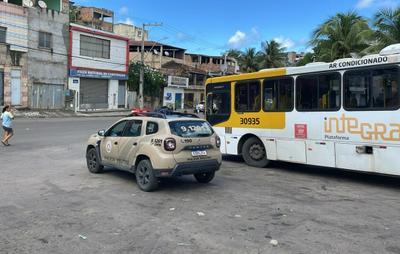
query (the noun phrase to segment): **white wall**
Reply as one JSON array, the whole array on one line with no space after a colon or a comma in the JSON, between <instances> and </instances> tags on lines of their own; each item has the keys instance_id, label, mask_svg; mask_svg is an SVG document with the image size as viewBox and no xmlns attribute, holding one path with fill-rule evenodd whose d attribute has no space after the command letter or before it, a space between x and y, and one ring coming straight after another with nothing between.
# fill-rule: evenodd
<instances>
[{"instance_id":1,"label":"white wall","mask_svg":"<svg viewBox=\"0 0 400 254\"><path fill-rule=\"evenodd\" d=\"M118 109L118 89L119 81L117 80L109 80L108 98L109 108L110 109Z\"/></svg>"},{"instance_id":2,"label":"white wall","mask_svg":"<svg viewBox=\"0 0 400 254\"><path fill-rule=\"evenodd\" d=\"M72 30L72 68L75 67L87 68L98 69L107 71L126 71L127 51L127 41L118 39L110 38L106 36L101 36L89 33L77 31ZM84 35L98 38L108 40L110 41L110 59L98 58L83 56L80 55L80 35Z\"/></svg>"}]
</instances>

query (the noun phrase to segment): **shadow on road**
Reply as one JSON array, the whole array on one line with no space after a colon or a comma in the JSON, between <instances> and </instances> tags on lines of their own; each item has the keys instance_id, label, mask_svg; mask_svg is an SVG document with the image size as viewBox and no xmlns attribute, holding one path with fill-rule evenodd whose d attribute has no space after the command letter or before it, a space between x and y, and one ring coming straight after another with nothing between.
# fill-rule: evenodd
<instances>
[{"instance_id":1,"label":"shadow on road","mask_svg":"<svg viewBox=\"0 0 400 254\"><path fill-rule=\"evenodd\" d=\"M170 178L161 178L160 181L159 187L156 191L164 191L162 190L174 191L189 190L187 189L194 190L208 188L216 184L212 182L208 184L203 184L199 183L195 180L193 176L190 175L186 176ZM129 172L111 168L105 168L103 175L110 175L116 178L124 179L122 180L126 181L130 181L134 184L136 184L136 178L134 174Z\"/></svg>"},{"instance_id":2,"label":"shadow on road","mask_svg":"<svg viewBox=\"0 0 400 254\"><path fill-rule=\"evenodd\" d=\"M272 161L267 168L263 169L267 171L269 167L279 171L283 173L308 175L314 177L327 178L332 179L352 182L356 182L362 184L366 184L383 187L396 189L400 189L400 178L396 176L377 174L366 172L353 171L349 170L334 168L315 166L292 163ZM224 161L241 163L245 163L244 162L241 156L224 155L223 158Z\"/></svg>"}]
</instances>

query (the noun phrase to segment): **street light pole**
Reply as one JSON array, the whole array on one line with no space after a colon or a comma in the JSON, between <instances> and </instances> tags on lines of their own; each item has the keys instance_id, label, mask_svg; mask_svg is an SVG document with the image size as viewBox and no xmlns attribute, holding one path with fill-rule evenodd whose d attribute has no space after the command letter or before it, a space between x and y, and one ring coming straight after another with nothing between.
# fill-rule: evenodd
<instances>
[{"instance_id":1,"label":"street light pole","mask_svg":"<svg viewBox=\"0 0 400 254\"><path fill-rule=\"evenodd\" d=\"M142 33L141 52L141 65L140 70L139 89L139 105L140 109L143 109L144 107L144 96L143 92L144 80L144 65L145 67L144 58L144 40L145 30L146 26L162 26L162 23L146 23L148 24L143 23L142 26Z\"/></svg>"}]
</instances>

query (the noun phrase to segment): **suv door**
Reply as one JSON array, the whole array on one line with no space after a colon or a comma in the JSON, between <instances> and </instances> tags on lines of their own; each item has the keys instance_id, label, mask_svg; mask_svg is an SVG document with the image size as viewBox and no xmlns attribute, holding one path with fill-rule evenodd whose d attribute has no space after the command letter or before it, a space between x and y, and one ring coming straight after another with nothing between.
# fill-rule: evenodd
<instances>
[{"instance_id":1,"label":"suv door","mask_svg":"<svg viewBox=\"0 0 400 254\"><path fill-rule=\"evenodd\" d=\"M128 121L122 121L117 123L106 132L100 144L100 151L102 160L104 164L112 166L118 167L118 163L119 146L120 140L123 135L127 122Z\"/></svg>"},{"instance_id":2,"label":"suv door","mask_svg":"<svg viewBox=\"0 0 400 254\"><path fill-rule=\"evenodd\" d=\"M123 136L120 138L119 147L118 163L120 168L127 170L130 170L132 167L132 162L136 155L139 148L140 141L142 134L142 130L143 120L129 120L125 129Z\"/></svg>"}]
</instances>

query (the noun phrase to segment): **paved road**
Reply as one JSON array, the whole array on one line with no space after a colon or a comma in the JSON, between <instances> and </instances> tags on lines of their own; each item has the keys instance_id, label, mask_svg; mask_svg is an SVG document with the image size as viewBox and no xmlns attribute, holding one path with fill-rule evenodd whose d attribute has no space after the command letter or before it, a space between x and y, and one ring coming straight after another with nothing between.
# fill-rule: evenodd
<instances>
[{"instance_id":1,"label":"paved road","mask_svg":"<svg viewBox=\"0 0 400 254\"><path fill-rule=\"evenodd\" d=\"M191 176L162 182L160 190L151 194L139 191L132 174L110 170L97 176L87 172L84 159L85 140L89 134L105 127L117 119L110 118L74 119L64 119L16 120L16 136L11 147L0 147L0 253L174 253L380 253L400 253L400 179L345 172L316 167L306 167L292 164L274 163L270 169L247 168L237 157L227 157L215 180L209 185L197 184ZM274 247L269 243L272 238L278 240L278 246ZM199 216L196 212L202 212L205 216Z\"/></svg>"}]
</instances>

